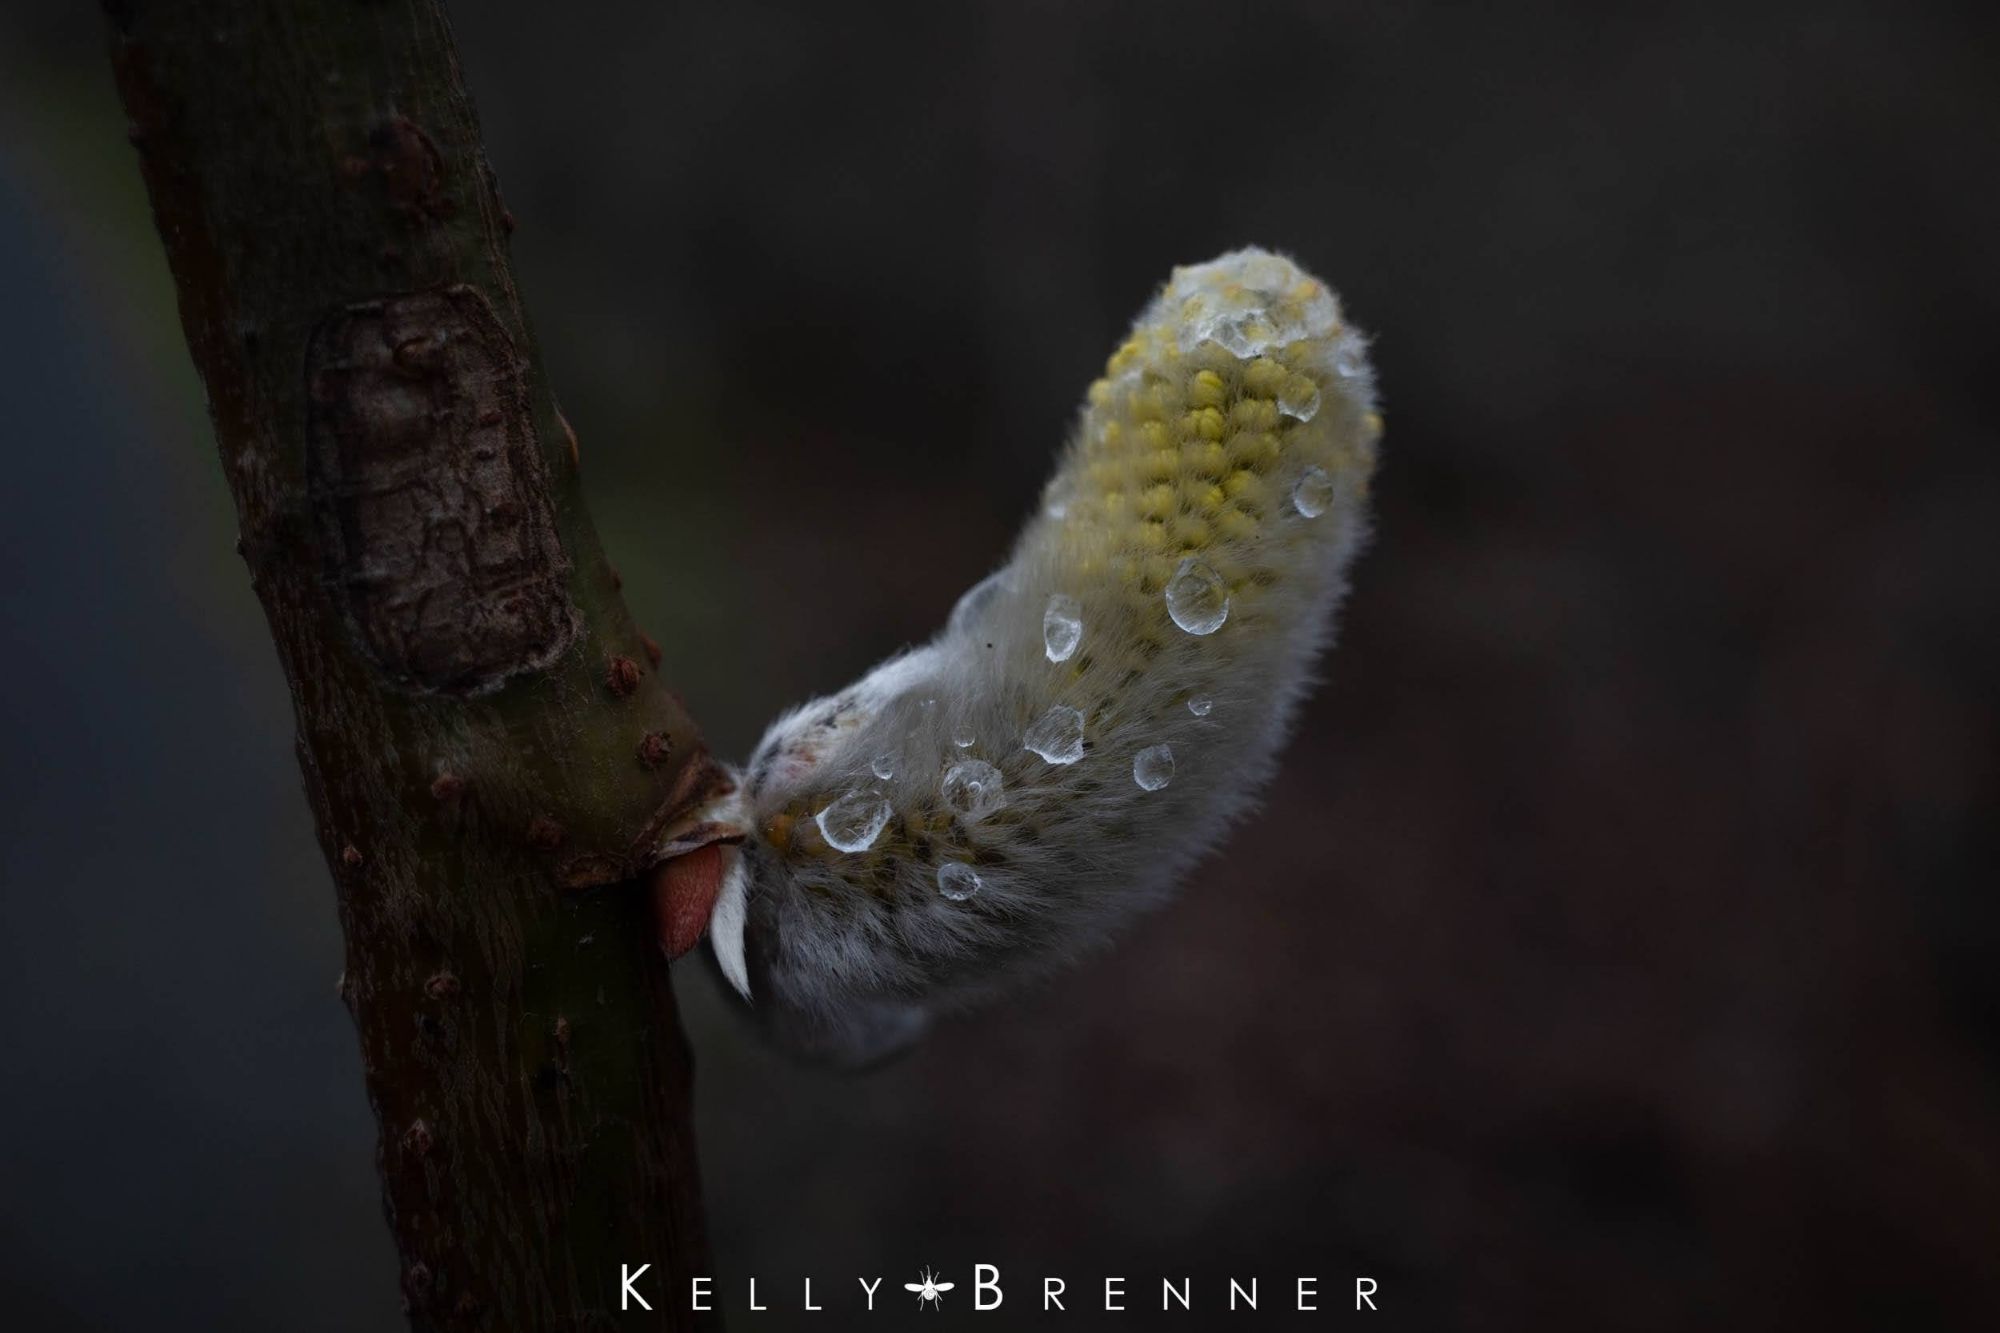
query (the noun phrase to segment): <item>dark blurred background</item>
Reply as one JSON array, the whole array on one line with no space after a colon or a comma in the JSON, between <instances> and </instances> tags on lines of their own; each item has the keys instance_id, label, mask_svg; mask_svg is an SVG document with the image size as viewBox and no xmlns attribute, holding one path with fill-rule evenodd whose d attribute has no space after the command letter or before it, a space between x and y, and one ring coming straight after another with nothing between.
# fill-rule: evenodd
<instances>
[{"instance_id":1,"label":"dark blurred background","mask_svg":"<svg viewBox=\"0 0 2000 1333\"><path fill-rule=\"evenodd\" d=\"M1430 1328L1990 1328L2000 1307L2000 21L1991 8L1819 2L1808 6L1065 5L460 5L456 24L516 239L522 285L586 462L585 487L632 600L718 750L740 758L780 707L847 679L940 622L956 594L996 562L1123 323L1174 264L1253 242L1288 250L1376 332L1388 425L1378 534L1359 570L1341 645L1263 808L1166 912L1088 969L944 1031L908 1062L859 1080L801 1072L755 1044L699 966L681 985L696 1056L704 1170L726 1305L751 1276L773 1309L756 1328L847 1323L853 1276L996 1263L1023 1314L1044 1272L1080 1290L1123 1274L1141 1327L1161 1276L1196 1276L1196 1314L1216 1318L1225 1276L1318 1277L1332 1311L1373 1275L1404 1326ZM289 709L232 519L90 5L0 7L0 1277L12 1328L303 1330L397 1327L394 1269L351 1025L333 993L340 960L333 891L317 858L291 752ZM799 1277L845 1305L798 1311Z\"/></svg>"}]
</instances>

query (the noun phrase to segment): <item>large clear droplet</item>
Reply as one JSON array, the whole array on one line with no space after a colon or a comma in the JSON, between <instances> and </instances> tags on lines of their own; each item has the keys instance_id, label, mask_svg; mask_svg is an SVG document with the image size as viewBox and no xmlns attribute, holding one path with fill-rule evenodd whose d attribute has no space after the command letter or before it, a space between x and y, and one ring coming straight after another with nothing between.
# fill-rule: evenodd
<instances>
[{"instance_id":1,"label":"large clear droplet","mask_svg":"<svg viewBox=\"0 0 2000 1333\"><path fill-rule=\"evenodd\" d=\"M1280 412L1303 422L1311 422L1321 406L1321 393L1317 385L1304 376L1296 376L1287 382L1277 395L1276 404Z\"/></svg>"},{"instance_id":2,"label":"large clear droplet","mask_svg":"<svg viewBox=\"0 0 2000 1333\"><path fill-rule=\"evenodd\" d=\"M1329 509L1334 497L1334 484L1330 474L1315 465L1307 468L1294 487L1291 495L1293 506L1299 514L1307 518L1317 518Z\"/></svg>"},{"instance_id":3,"label":"large clear droplet","mask_svg":"<svg viewBox=\"0 0 2000 1333\"><path fill-rule=\"evenodd\" d=\"M1234 356L1243 359L1254 357L1270 344L1269 327L1263 320L1261 311L1253 310L1225 317L1216 321L1211 336Z\"/></svg>"},{"instance_id":4,"label":"large clear droplet","mask_svg":"<svg viewBox=\"0 0 2000 1333\"><path fill-rule=\"evenodd\" d=\"M885 780L893 778L895 773L896 764L895 755L885 752L876 755L871 762L871 770L876 778Z\"/></svg>"},{"instance_id":5,"label":"large clear droplet","mask_svg":"<svg viewBox=\"0 0 2000 1333\"><path fill-rule=\"evenodd\" d=\"M953 609L947 627L953 633L966 631L980 620L996 598L1007 586L1006 571L1002 570L988 576L963 595Z\"/></svg>"},{"instance_id":6,"label":"large clear droplet","mask_svg":"<svg viewBox=\"0 0 2000 1333\"><path fill-rule=\"evenodd\" d=\"M969 748L975 743L976 737L968 723L960 722L954 726L952 733L952 741L955 747L963 749Z\"/></svg>"},{"instance_id":7,"label":"large clear droplet","mask_svg":"<svg viewBox=\"0 0 2000 1333\"><path fill-rule=\"evenodd\" d=\"M1045 607L1043 621L1045 653L1050 662L1059 663L1069 659L1077 650L1083 631L1080 602L1075 598L1064 594L1053 594Z\"/></svg>"},{"instance_id":8,"label":"large clear droplet","mask_svg":"<svg viewBox=\"0 0 2000 1333\"><path fill-rule=\"evenodd\" d=\"M815 822L829 845L842 852L859 852L872 846L892 816L890 802L877 792L856 789L845 794L815 815Z\"/></svg>"},{"instance_id":9,"label":"large clear droplet","mask_svg":"<svg viewBox=\"0 0 2000 1333\"><path fill-rule=\"evenodd\" d=\"M1144 790L1155 791L1166 787L1174 776L1175 762L1171 747L1165 743L1140 749L1134 757L1133 766L1133 777L1136 784Z\"/></svg>"},{"instance_id":10,"label":"large clear droplet","mask_svg":"<svg viewBox=\"0 0 2000 1333\"><path fill-rule=\"evenodd\" d=\"M1171 617L1178 627L1193 635L1204 636L1216 632L1227 620L1229 609L1229 595L1221 579L1210 566L1197 558L1189 557L1182 560L1176 573L1165 589L1165 599Z\"/></svg>"},{"instance_id":11,"label":"large clear droplet","mask_svg":"<svg viewBox=\"0 0 2000 1333\"><path fill-rule=\"evenodd\" d=\"M1188 699L1187 707L1191 714L1197 717L1205 717L1212 711L1214 702L1211 697L1204 695L1199 695Z\"/></svg>"},{"instance_id":12,"label":"large clear droplet","mask_svg":"<svg viewBox=\"0 0 2000 1333\"><path fill-rule=\"evenodd\" d=\"M1005 805L1004 784L1000 771L992 764L978 760L964 760L948 767L940 782L940 795L945 804L968 822L977 821Z\"/></svg>"},{"instance_id":13,"label":"large clear droplet","mask_svg":"<svg viewBox=\"0 0 2000 1333\"><path fill-rule=\"evenodd\" d=\"M960 862L948 861L940 866L936 877L940 893L948 899L955 901L965 901L978 892L982 883L981 878L970 866Z\"/></svg>"},{"instance_id":14,"label":"large clear droplet","mask_svg":"<svg viewBox=\"0 0 2000 1333\"><path fill-rule=\"evenodd\" d=\"M1053 707L1026 731L1023 738L1024 747L1053 765L1074 764L1084 756L1084 716L1078 709L1063 704Z\"/></svg>"},{"instance_id":15,"label":"large clear droplet","mask_svg":"<svg viewBox=\"0 0 2000 1333\"><path fill-rule=\"evenodd\" d=\"M1194 316L1182 324L1177 339L1183 353L1192 352L1203 342L1214 342L1239 360L1253 358L1275 343L1288 340L1263 308L1251 305L1212 310Z\"/></svg>"}]
</instances>

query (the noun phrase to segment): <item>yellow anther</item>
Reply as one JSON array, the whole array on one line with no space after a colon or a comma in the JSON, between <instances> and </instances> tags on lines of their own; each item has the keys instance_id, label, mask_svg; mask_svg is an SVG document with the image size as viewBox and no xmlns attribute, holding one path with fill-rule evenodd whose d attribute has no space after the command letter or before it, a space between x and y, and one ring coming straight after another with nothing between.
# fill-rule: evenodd
<instances>
[{"instance_id":1,"label":"yellow anther","mask_svg":"<svg viewBox=\"0 0 2000 1333\"><path fill-rule=\"evenodd\" d=\"M1219 442L1203 439L1186 441L1181 447L1179 455L1182 469L1196 478L1219 479L1227 472L1229 465L1227 452Z\"/></svg>"},{"instance_id":2,"label":"yellow anther","mask_svg":"<svg viewBox=\"0 0 2000 1333\"><path fill-rule=\"evenodd\" d=\"M1279 412L1274 402L1264 398L1242 398L1232 406L1230 413L1231 424L1240 430L1257 431L1275 430L1279 424Z\"/></svg>"},{"instance_id":3,"label":"yellow anther","mask_svg":"<svg viewBox=\"0 0 2000 1333\"><path fill-rule=\"evenodd\" d=\"M1161 484L1148 487L1140 496L1138 511L1145 519L1166 520L1177 510L1177 498L1172 487Z\"/></svg>"},{"instance_id":4,"label":"yellow anther","mask_svg":"<svg viewBox=\"0 0 2000 1333\"><path fill-rule=\"evenodd\" d=\"M1222 488L1228 499L1255 503L1261 503L1268 491L1268 484L1253 471L1246 469L1240 469L1231 473L1223 483Z\"/></svg>"},{"instance_id":5,"label":"yellow anther","mask_svg":"<svg viewBox=\"0 0 2000 1333\"><path fill-rule=\"evenodd\" d=\"M1256 519L1239 509L1231 507L1223 510L1217 515L1215 522L1216 530L1222 539L1228 541L1245 541L1255 536L1259 525Z\"/></svg>"},{"instance_id":6,"label":"yellow anther","mask_svg":"<svg viewBox=\"0 0 2000 1333\"><path fill-rule=\"evenodd\" d=\"M1207 545L1210 539L1210 532L1208 524L1194 515L1181 514L1168 522L1167 534L1171 543L1183 550L1197 550Z\"/></svg>"},{"instance_id":7,"label":"yellow anther","mask_svg":"<svg viewBox=\"0 0 2000 1333\"><path fill-rule=\"evenodd\" d=\"M1227 444L1230 459L1240 466L1260 471L1267 469L1277 461L1280 451L1277 439L1268 432L1237 434Z\"/></svg>"},{"instance_id":8,"label":"yellow anther","mask_svg":"<svg viewBox=\"0 0 2000 1333\"><path fill-rule=\"evenodd\" d=\"M1270 357L1258 357L1245 368L1243 378L1245 387L1250 393L1264 397L1274 397L1286 379L1285 368Z\"/></svg>"},{"instance_id":9,"label":"yellow anther","mask_svg":"<svg viewBox=\"0 0 2000 1333\"><path fill-rule=\"evenodd\" d=\"M1219 441L1224 434L1226 423L1222 413L1214 407L1203 407L1187 413L1184 422L1189 431L1211 441Z\"/></svg>"}]
</instances>

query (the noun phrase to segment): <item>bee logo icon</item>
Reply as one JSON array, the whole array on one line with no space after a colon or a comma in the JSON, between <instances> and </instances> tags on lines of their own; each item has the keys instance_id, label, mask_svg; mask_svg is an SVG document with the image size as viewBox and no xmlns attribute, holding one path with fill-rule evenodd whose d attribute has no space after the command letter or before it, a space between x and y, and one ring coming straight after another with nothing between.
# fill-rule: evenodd
<instances>
[{"instance_id":1,"label":"bee logo icon","mask_svg":"<svg viewBox=\"0 0 2000 1333\"><path fill-rule=\"evenodd\" d=\"M941 1294L953 1289L954 1283L947 1281L939 1281L927 1266L924 1270L920 1281L904 1284L907 1291L917 1294L920 1308L942 1309Z\"/></svg>"}]
</instances>

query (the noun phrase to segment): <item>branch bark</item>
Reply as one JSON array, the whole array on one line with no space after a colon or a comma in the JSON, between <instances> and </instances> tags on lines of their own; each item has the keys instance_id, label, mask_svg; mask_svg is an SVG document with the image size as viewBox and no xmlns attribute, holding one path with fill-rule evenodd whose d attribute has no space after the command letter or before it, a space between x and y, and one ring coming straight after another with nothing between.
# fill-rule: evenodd
<instances>
[{"instance_id":1,"label":"branch bark","mask_svg":"<svg viewBox=\"0 0 2000 1333\"><path fill-rule=\"evenodd\" d=\"M241 0L109 0L114 65L239 516L242 548L292 690L304 780L338 891L348 959L340 990L358 1027L406 1304L416 1328L687 1328L695 1317L662 1296L708 1268L689 1115L690 1064L644 894L632 887L682 818L724 783L624 606L579 494L577 442L551 396L506 257L511 220L499 198L437 0L304 0L274 7ZM652 1263L653 1314L620 1313L620 1264Z\"/></svg>"}]
</instances>

